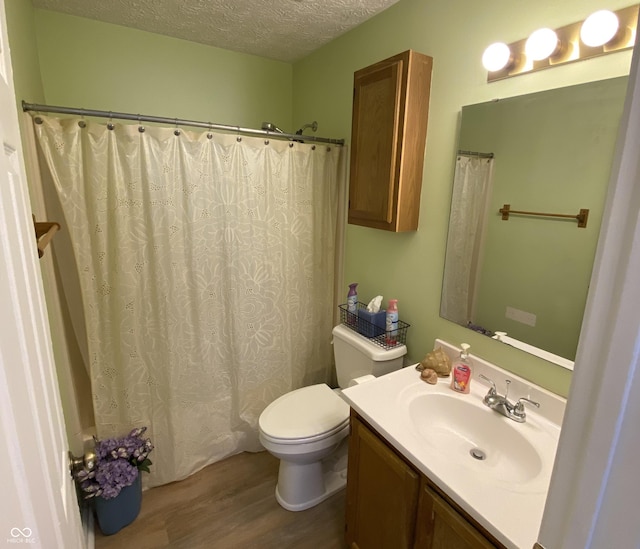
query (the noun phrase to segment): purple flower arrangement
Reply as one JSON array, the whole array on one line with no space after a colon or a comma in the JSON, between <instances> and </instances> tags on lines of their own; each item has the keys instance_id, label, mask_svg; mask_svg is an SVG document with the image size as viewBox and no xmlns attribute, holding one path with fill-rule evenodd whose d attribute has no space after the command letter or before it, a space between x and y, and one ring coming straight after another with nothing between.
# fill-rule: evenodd
<instances>
[{"instance_id":1,"label":"purple flower arrangement","mask_svg":"<svg viewBox=\"0 0 640 549\"><path fill-rule=\"evenodd\" d=\"M96 458L94 467L76 472L75 477L79 482L86 499L100 496L105 499L111 499L117 496L124 487L132 485L138 477L140 471L149 472L149 467L152 463L147 457L154 447L149 438L143 440L142 436L147 428L143 427L132 430L126 437L101 440L95 439L95 450Z\"/></svg>"}]
</instances>

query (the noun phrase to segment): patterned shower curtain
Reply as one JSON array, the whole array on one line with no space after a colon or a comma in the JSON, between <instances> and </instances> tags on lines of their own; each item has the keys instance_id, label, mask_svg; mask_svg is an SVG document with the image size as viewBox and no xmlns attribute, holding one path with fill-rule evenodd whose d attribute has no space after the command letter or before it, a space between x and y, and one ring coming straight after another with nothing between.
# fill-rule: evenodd
<instances>
[{"instance_id":1,"label":"patterned shower curtain","mask_svg":"<svg viewBox=\"0 0 640 549\"><path fill-rule=\"evenodd\" d=\"M473 320L476 292L480 267L488 201L490 194L492 177L493 159L474 156L458 155L456 162L451 211L449 224L441 304L441 316L462 325L466 325Z\"/></svg>"},{"instance_id":2,"label":"patterned shower curtain","mask_svg":"<svg viewBox=\"0 0 640 549\"><path fill-rule=\"evenodd\" d=\"M98 437L125 435L132 427L146 425L155 447L150 487L180 479L215 461L244 450L258 450L257 419L268 403L298 386L330 381L336 227L340 147L308 144L166 128L103 124L40 115L35 128L41 155L55 185L75 255L87 328L89 365ZM57 265L63 275L69 265Z\"/></svg>"}]
</instances>

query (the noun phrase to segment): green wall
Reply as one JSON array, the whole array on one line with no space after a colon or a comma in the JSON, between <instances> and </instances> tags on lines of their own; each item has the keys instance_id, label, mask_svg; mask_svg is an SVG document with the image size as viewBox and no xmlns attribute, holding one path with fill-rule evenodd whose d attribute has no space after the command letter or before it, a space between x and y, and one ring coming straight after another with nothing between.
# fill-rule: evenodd
<instances>
[{"instance_id":1,"label":"green wall","mask_svg":"<svg viewBox=\"0 0 640 549\"><path fill-rule=\"evenodd\" d=\"M19 105L22 98L28 97L30 101L39 103L44 102L44 92L41 79L39 58L37 48L34 9L29 1L6 0L5 5L6 15L12 62L15 91Z\"/></svg>"},{"instance_id":2,"label":"green wall","mask_svg":"<svg viewBox=\"0 0 640 549\"><path fill-rule=\"evenodd\" d=\"M294 123L311 117L318 120L323 134L350 137L353 71L410 48L432 56L434 63L422 192L419 230L415 233L397 234L352 225L348 226L346 239L345 294L347 282L359 282L359 294L364 297L381 294L386 298L399 298L400 317L411 324L408 333L409 359L418 361L432 348L435 337L441 337L453 343L468 342L475 353L560 394L567 394L571 376L569 371L491 340L440 318L439 307L459 119L462 106L527 93L628 74L631 54L624 52L487 84L480 58L486 46L495 41L512 42L526 37L531 31L543 26L557 27L582 19L603 6L600 0L570 0L559 3L554 0L542 0L527 6L515 1L470 2L466 0L401 0L386 11L327 45L294 65ZM611 9L626 7L629 1L611 0L606 5Z\"/></svg>"},{"instance_id":3,"label":"green wall","mask_svg":"<svg viewBox=\"0 0 640 549\"><path fill-rule=\"evenodd\" d=\"M29 97L31 101L40 103L44 101L44 92L40 75L40 64L36 42L36 33L34 15L34 10L30 2L9 0L5 4L11 54L11 62L13 66L13 81L18 102L24 97Z\"/></svg>"},{"instance_id":4,"label":"green wall","mask_svg":"<svg viewBox=\"0 0 640 549\"><path fill-rule=\"evenodd\" d=\"M628 79L621 77L561 88L464 107L459 144L460 149L495 153L493 176L485 245L481 267L474 322L488 329L505 331L512 337L574 361L602 216L605 197ZM534 217L513 217L505 223L498 212L505 203L513 209L576 215L581 207L590 209L587 226L578 230L576 221ZM536 315L536 324L531 326L505 317L505 311L508 306Z\"/></svg>"},{"instance_id":5,"label":"green wall","mask_svg":"<svg viewBox=\"0 0 640 549\"><path fill-rule=\"evenodd\" d=\"M386 11L293 65L43 10L33 9L42 85L39 90L33 41L27 32L19 60L31 67L20 76L18 99L107 110L137 112L255 127L268 119L286 130L317 119L319 135L350 138L353 71L410 48L433 56L434 64L419 229L416 233L394 234L356 226L347 226L345 282L358 281L361 296L383 295L398 298L401 318L410 323L408 342L410 360L419 360L430 350L436 337L472 344L472 351L556 392L567 394L570 378L568 371L496 343L440 318L438 314L459 115L463 105L628 74L631 52L620 53L488 84L479 59L485 47L496 40L516 41L540 26L558 27L577 20L602 7L600 0L539 0L534 7L510 0L493 0L490 4L465 0L401 0ZM27 1L8 0L10 24L33 8L18 10L10 4ZM609 0L607 8L615 9L627 6L628 0Z\"/></svg>"},{"instance_id":6,"label":"green wall","mask_svg":"<svg viewBox=\"0 0 640 549\"><path fill-rule=\"evenodd\" d=\"M35 9L35 18L38 50L45 96L47 104L155 115L227 124L236 126L259 127L263 121L272 121L285 130L291 130L292 96L292 65L128 28L44 10Z\"/></svg>"}]
</instances>

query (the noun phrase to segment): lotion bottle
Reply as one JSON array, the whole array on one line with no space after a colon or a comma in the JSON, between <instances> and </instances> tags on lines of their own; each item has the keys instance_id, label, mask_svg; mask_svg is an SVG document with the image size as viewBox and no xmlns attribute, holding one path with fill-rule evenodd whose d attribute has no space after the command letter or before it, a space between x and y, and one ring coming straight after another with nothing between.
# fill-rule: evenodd
<instances>
[{"instance_id":1,"label":"lotion bottle","mask_svg":"<svg viewBox=\"0 0 640 549\"><path fill-rule=\"evenodd\" d=\"M454 364L451 373L451 389L457 392L468 394L470 390L470 386L472 373L472 368L471 361L468 355L470 345L463 343L461 345L462 350L459 357Z\"/></svg>"}]
</instances>

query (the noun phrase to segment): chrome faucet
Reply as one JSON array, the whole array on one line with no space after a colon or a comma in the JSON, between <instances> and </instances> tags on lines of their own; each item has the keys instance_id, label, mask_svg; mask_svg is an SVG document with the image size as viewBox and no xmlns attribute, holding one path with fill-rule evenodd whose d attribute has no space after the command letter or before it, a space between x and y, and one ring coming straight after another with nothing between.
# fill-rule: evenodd
<instances>
[{"instance_id":1,"label":"chrome faucet","mask_svg":"<svg viewBox=\"0 0 640 549\"><path fill-rule=\"evenodd\" d=\"M483 399L484 404L493 410L519 423L526 422L526 414L524 404L526 402L539 408L540 404L525 397L521 397L515 404L511 403L508 399L509 386L512 380L506 379L507 389L504 396L498 394L495 383L483 374L479 374L479 376L489 382L491 386L489 390Z\"/></svg>"}]
</instances>

